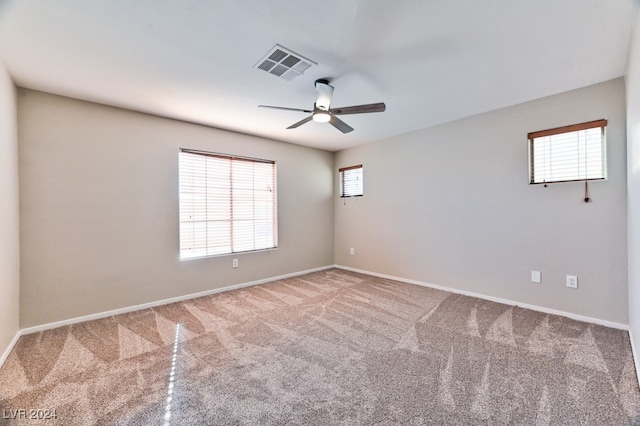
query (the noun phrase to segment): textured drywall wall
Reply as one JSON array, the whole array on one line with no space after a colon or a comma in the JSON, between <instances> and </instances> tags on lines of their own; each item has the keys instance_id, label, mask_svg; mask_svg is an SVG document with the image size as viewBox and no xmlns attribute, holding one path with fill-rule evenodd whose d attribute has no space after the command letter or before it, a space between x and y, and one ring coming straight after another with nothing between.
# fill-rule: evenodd
<instances>
[{"instance_id":1,"label":"textured drywall wall","mask_svg":"<svg viewBox=\"0 0 640 426\"><path fill-rule=\"evenodd\" d=\"M625 85L621 78L600 84L472 117L336 153L335 168L364 164L364 196L357 199L335 200L335 224L336 264L453 288L627 325L627 258ZM547 187L528 184L528 152L527 133L602 118L609 119L607 130L609 180L590 183L590 203L584 203L584 184L580 182L551 184ZM579 289L564 286L567 274L578 275ZM532 269L542 273L541 284L530 283ZM349 255L349 248L355 248L355 255Z\"/></svg>"},{"instance_id":2,"label":"textured drywall wall","mask_svg":"<svg viewBox=\"0 0 640 426\"><path fill-rule=\"evenodd\" d=\"M19 235L19 207L18 152L16 106L16 89L8 73L0 60L0 358L18 332L19 324L19 291L20 286Z\"/></svg>"},{"instance_id":3,"label":"textured drywall wall","mask_svg":"<svg viewBox=\"0 0 640 426\"><path fill-rule=\"evenodd\" d=\"M634 34L631 45L626 80L627 110L627 142L628 168L627 172L628 182L628 240L629 320L630 331L637 365L639 361L637 358L640 354L640 313L640 15L637 14Z\"/></svg>"},{"instance_id":4,"label":"textured drywall wall","mask_svg":"<svg viewBox=\"0 0 640 426\"><path fill-rule=\"evenodd\" d=\"M333 250L332 153L152 116L33 91L19 89L18 110L20 143L22 284L21 289L21 328L29 327L291 273L333 264ZM184 261L178 260L178 148L188 148L274 160L278 167L279 248L275 250L238 255L239 268L232 269L232 257L226 256Z\"/></svg>"}]
</instances>

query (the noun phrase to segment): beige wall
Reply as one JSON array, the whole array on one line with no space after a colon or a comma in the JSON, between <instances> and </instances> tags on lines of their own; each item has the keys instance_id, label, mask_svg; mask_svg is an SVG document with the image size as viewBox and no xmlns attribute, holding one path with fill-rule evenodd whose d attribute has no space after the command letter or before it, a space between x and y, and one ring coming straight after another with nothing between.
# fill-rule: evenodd
<instances>
[{"instance_id":1,"label":"beige wall","mask_svg":"<svg viewBox=\"0 0 640 426\"><path fill-rule=\"evenodd\" d=\"M640 14L636 18L635 29L631 45L626 79L627 99L627 144L628 166L628 233L629 291L629 323L635 354L640 356L640 314ZM640 361L636 358L636 365Z\"/></svg>"},{"instance_id":2,"label":"beige wall","mask_svg":"<svg viewBox=\"0 0 640 426\"><path fill-rule=\"evenodd\" d=\"M335 168L363 163L365 195L358 199L335 200L335 258L338 265L414 280L623 324L628 322L627 299L625 97L624 80L618 79L593 86L457 121L336 153ZM566 183L544 186L528 184L527 133L602 118L610 120L607 130L609 179L590 183L592 203L583 203L583 183ZM579 290L569 289L565 285L566 274L579 276ZM530 283L531 270L542 271L542 284ZM355 255L348 254L351 247L355 248Z\"/></svg>"},{"instance_id":3,"label":"beige wall","mask_svg":"<svg viewBox=\"0 0 640 426\"><path fill-rule=\"evenodd\" d=\"M151 116L33 91L19 89L18 101L20 145L22 282L20 324L23 328L281 275L333 264L333 153ZM239 269L232 269L232 256L178 261L177 155L181 147L276 160L278 169L279 246L277 250L239 255Z\"/></svg>"},{"instance_id":4,"label":"beige wall","mask_svg":"<svg viewBox=\"0 0 640 426\"><path fill-rule=\"evenodd\" d=\"M28 90L19 90L19 108L22 249L21 328L28 327L333 264L341 265L459 289L624 324L628 322L626 232L625 86L620 79L340 152L333 157L331 153L117 109ZM180 146L277 160L279 169L279 250L240 255L240 268L232 270L230 256L180 262L177 258L177 151ZM581 183L554 184L547 187L527 185L527 132L601 118L608 118L608 181L591 183L591 203L584 204ZM365 164L365 196L356 200L332 200L337 167ZM564 286L565 274L579 275L579 290L571 290ZM530 284L530 270L542 271L542 284ZM354 256L347 254L350 247L357 249Z\"/></svg>"},{"instance_id":5,"label":"beige wall","mask_svg":"<svg viewBox=\"0 0 640 426\"><path fill-rule=\"evenodd\" d=\"M16 107L16 90L4 66L0 60L0 358L4 354L19 329L19 287L20 283L19 240L18 152Z\"/></svg>"}]
</instances>

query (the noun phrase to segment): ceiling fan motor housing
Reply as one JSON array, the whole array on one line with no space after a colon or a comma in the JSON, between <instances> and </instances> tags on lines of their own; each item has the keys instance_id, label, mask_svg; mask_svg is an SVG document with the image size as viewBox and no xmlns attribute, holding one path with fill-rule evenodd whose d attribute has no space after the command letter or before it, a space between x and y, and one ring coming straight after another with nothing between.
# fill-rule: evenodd
<instances>
[{"instance_id":1,"label":"ceiling fan motor housing","mask_svg":"<svg viewBox=\"0 0 640 426\"><path fill-rule=\"evenodd\" d=\"M327 111L330 109L330 105L334 88L330 85L328 80L324 79L319 79L315 81L315 86L318 96L315 104L315 108Z\"/></svg>"}]
</instances>

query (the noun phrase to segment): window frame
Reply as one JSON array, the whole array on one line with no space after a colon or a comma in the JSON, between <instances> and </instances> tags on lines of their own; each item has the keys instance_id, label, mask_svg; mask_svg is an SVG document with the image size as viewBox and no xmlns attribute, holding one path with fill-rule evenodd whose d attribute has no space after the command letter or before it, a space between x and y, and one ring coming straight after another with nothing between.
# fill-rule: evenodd
<instances>
[{"instance_id":1,"label":"window frame","mask_svg":"<svg viewBox=\"0 0 640 426\"><path fill-rule=\"evenodd\" d=\"M225 256L269 250L278 249L277 171L277 165L275 161L234 155L211 152L185 148L180 148L178 158L178 191L179 255L181 261L201 258ZM188 203L183 199L184 189L189 188L194 191L193 182L190 186L183 183L183 168L181 164L182 154L186 154L219 159L229 162L229 171L228 178L222 179L218 176L218 183L229 186L229 219L209 219L187 220L183 220L184 203ZM255 241L258 236L255 225L257 221L255 217L256 209L256 196L257 190L254 181L250 189L251 197L251 210L254 216L249 222L253 225L252 237L254 241L254 248L234 250L234 245L239 246L242 242L234 240L234 220L238 223L242 219L234 219L233 212L234 201L247 201L242 198L233 198L233 164L238 162L249 162L253 164L263 164L271 166L269 179L272 184L270 188L271 195L270 200L267 204L270 210L270 216L267 222L271 235L266 239L270 242L255 249ZM207 242L204 248L198 247L194 237L190 247L183 246L183 224L206 222L205 241L210 237L208 228L209 222L228 222L228 231L225 237L229 239L229 251L215 252L215 244ZM208 187L203 193L208 207L208 198L213 196ZM207 179L212 178L214 171L209 172L203 170L204 175L208 174ZM197 254L189 254L189 250L199 250ZM198 231L192 231L193 237L197 236ZM192 214L195 207L191 206ZM236 180L237 184L240 176Z\"/></svg>"},{"instance_id":2,"label":"window frame","mask_svg":"<svg viewBox=\"0 0 640 426\"><path fill-rule=\"evenodd\" d=\"M601 119L565 126L528 133L529 178L529 184L533 185L569 182L580 182L598 180L607 180L607 156L606 129L608 122L606 119ZM535 168L535 139L550 136L576 132L583 130L595 129L600 127L601 131L600 142L601 172L599 177L588 178L564 179L559 179L536 181ZM571 158L576 162L579 160ZM578 167L578 173L581 171Z\"/></svg>"},{"instance_id":3,"label":"window frame","mask_svg":"<svg viewBox=\"0 0 640 426\"><path fill-rule=\"evenodd\" d=\"M364 179L363 164L339 168L339 188L340 198L360 197L364 195ZM347 173L352 170L360 170L360 188L361 192L351 195L347 195L346 192L347 187L346 183L348 182L345 178Z\"/></svg>"}]
</instances>

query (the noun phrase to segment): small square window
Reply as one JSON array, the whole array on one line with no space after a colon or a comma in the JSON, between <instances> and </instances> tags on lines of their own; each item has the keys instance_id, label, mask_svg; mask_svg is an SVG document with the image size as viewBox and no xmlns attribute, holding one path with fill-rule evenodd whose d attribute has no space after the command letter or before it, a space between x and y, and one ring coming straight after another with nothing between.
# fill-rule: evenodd
<instances>
[{"instance_id":1,"label":"small square window","mask_svg":"<svg viewBox=\"0 0 640 426\"><path fill-rule=\"evenodd\" d=\"M605 132L607 123L605 119L558 128L529 133L529 154L530 184L606 179L606 143Z\"/></svg>"},{"instance_id":2,"label":"small square window","mask_svg":"<svg viewBox=\"0 0 640 426\"><path fill-rule=\"evenodd\" d=\"M356 166L352 166L339 169L340 183L340 198L349 197L363 196L363 165L358 165Z\"/></svg>"}]
</instances>

